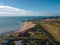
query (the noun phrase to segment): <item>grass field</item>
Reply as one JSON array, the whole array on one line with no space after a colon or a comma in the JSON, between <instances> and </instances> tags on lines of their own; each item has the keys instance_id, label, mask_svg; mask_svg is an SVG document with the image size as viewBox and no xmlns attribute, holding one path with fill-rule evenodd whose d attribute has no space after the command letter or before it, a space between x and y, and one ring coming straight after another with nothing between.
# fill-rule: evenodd
<instances>
[{"instance_id":1,"label":"grass field","mask_svg":"<svg viewBox=\"0 0 60 45\"><path fill-rule=\"evenodd\" d=\"M46 29L51 35L52 33L52 37L53 36L55 40L60 42L60 23L51 23L43 22L42 20L41 25L44 29Z\"/></svg>"}]
</instances>

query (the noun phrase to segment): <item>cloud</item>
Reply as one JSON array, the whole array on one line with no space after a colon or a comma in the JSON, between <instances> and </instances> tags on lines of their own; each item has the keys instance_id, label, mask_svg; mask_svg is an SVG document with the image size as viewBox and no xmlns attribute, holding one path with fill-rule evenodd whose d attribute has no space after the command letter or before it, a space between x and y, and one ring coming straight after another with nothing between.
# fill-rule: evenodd
<instances>
[{"instance_id":1,"label":"cloud","mask_svg":"<svg viewBox=\"0 0 60 45\"><path fill-rule=\"evenodd\" d=\"M53 11L49 12L44 12L36 11L32 11L21 9L9 6L6 6L0 5L0 16L48 16L52 15L50 16L55 15L60 15L60 13L58 12L51 12Z\"/></svg>"}]
</instances>

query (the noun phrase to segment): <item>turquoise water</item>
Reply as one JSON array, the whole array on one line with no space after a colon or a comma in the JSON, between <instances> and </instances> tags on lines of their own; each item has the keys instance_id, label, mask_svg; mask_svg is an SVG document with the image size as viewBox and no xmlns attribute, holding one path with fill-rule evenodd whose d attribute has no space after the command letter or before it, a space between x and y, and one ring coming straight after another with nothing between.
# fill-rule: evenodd
<instances>
[{"instance_id":1,"label":"turquoise water","mask_svg":"<svg viewBox=\"0 0 60 45\"><path fill-rule=\"evenodd\" d=\"M30 20L40 18L46 17L44 16L21 16L19 17L0 17L0 33L3 33L11 31L15 31L19 29L19 28L23 26L23 25L22 21L26 20Z\"/></svg>"}]
</instances>

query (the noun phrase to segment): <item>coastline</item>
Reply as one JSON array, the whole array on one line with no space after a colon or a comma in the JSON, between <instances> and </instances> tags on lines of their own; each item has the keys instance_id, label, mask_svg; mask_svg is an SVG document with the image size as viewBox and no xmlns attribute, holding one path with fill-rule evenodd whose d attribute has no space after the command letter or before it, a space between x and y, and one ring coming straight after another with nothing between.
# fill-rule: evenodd
<instances>
[{"instance_id":1,"label":"coastline","mask_svg":"<svg viewBox=\"0 0 60 45\"><path fill-rule=\"evenodd\" d=\"M55 42L54 41L59 41L58 39L60 39L58 34L60 33L56 34L59 31L60 28L59 28L60 25L59 25L60 23L59 22L60 22L60 18L46 18L46 19L41 19L41 20L40 19L35 19L35 20L26 20L26 21L23 21L23 26L20 29L15 32L12 32L12 33L11 32L9 36L5 36L7 40L7 37L8 37L14 40L14 39L22 39L23 40L23 39L33 39L34 37L35 39L47 39L52 42L50 42L55 44ZM57 22L54 22L54 21L59 20ZM55 37L58 37L58 38L55 38ZM6 34L7 35L10 33ZM42 35L43 37L40 36ZM56 42L57 44L59 43ZM33 31L34 29L35 31ZM55 34L54 32L56 32ZM51 37L53 37L52 39ZM56 27L56 28L53 28ZM30 28L31 28L31 31ZM51 35L54 35L54 36ZM55 40L52 40L55 39ZM39 34L37 35L37 34ZM50 35L50 34L52 34ZM53 19L54 19L54 20ZM47 25L48 24L48 25ZM57 27L58 26L58 27ZM49 27L49 28L48 28ZM51 28L50 28L51 27ZM56 31L55 30L56 30ZM56 35L57 35L57 36ZM56 40L57 39L57 40Z\"/></svg>"},{"instance_id":2,"label":"coastline","mask_svg":"<svg viewBox=\"0 0 60 45\"><path fill-rule=\"evenodd\" d=\"M31 22L33 21L25 21L24 24L16 33L24 32L25 31L36 26L37 25Z\"/></svg>"}]
</instances>

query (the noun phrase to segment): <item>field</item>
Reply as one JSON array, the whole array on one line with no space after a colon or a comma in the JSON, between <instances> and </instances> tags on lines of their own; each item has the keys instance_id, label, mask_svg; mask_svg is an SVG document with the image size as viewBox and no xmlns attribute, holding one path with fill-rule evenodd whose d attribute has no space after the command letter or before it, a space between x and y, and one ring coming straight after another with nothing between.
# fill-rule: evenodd
<instances>
[{"instance_id":1,"label":"field","mask_svg":"<svg viewBox=\"0 0 60 45\"><path fill-rule=\"evenodd\" d=\"M45 29L51 34L53 35L51 36L53 36L55 40L60 42L60 23L57 22L57 23L52 22L54 23L48 22L41 21L41 26Z\"/></svg>"}]
</instances>

